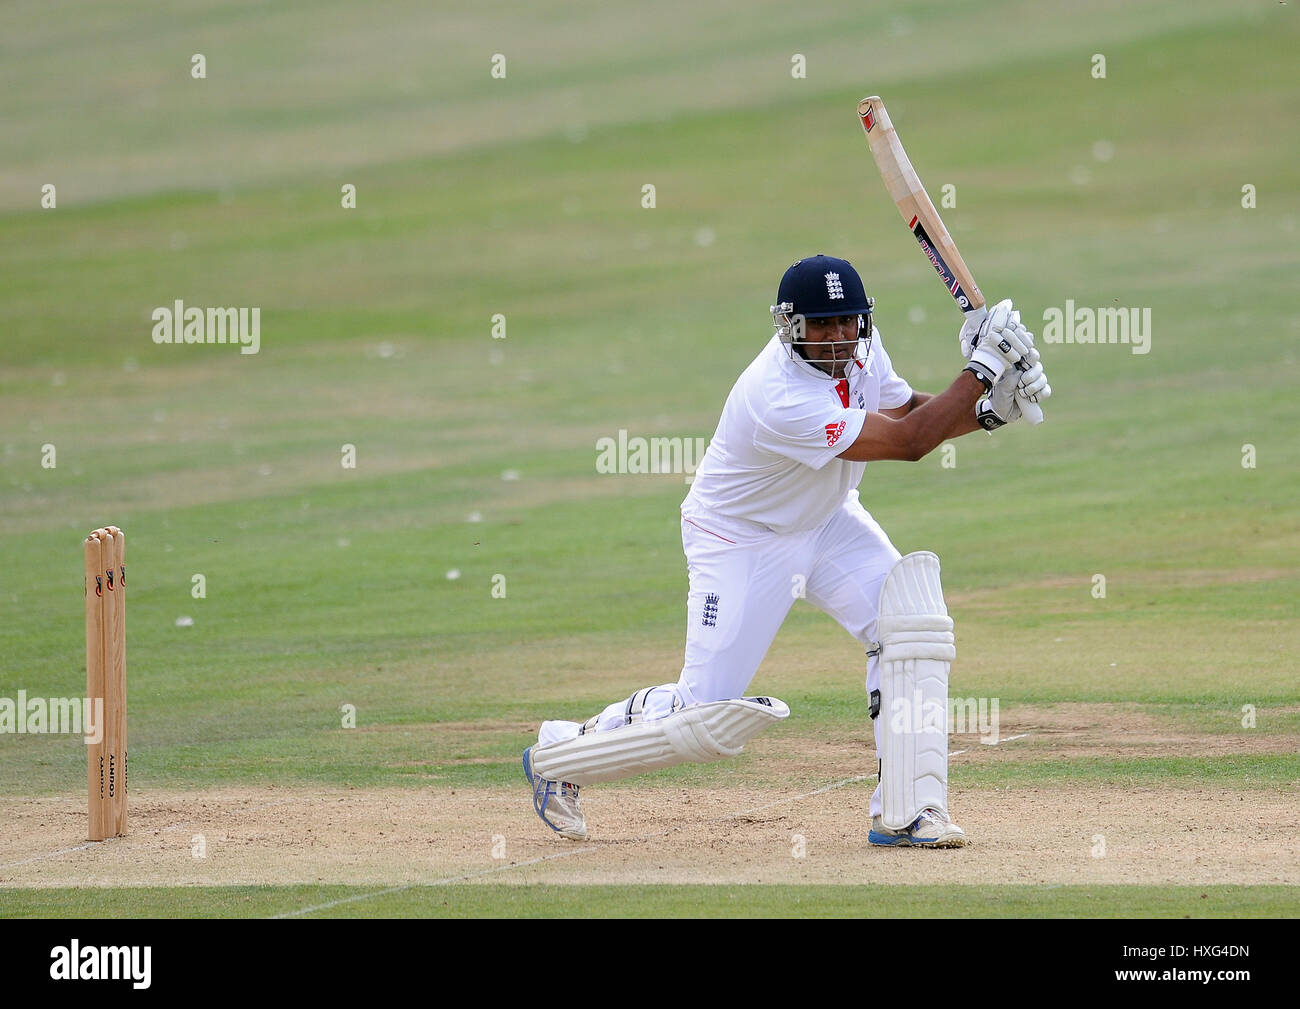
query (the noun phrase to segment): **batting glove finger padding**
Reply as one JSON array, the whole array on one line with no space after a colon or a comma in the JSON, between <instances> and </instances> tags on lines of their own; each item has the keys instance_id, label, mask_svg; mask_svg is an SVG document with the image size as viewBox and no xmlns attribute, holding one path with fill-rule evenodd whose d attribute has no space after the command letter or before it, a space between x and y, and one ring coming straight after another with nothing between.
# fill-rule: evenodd
<instances>
[{"instance_id":1,"label":"batting glove finger padding","mask_svg":"<svg viewBox=\"0 0 1300 1009\"><path fill-rule=\"evenodd\" d=\"M1014 310L1011 299L1004 299L994 305L992 309L987 310L987 315L980 329L978 343L983 343L989 334L1003 331L1010 322L1011 315Z\"/></svg>"},{"instance_id":2,"label":"batting glove finger padding","mask_svg":"<svg viewBox=\"0 0 1300 1009\"><path fill-rule=\"evenodd\" d=\"M969 360L979 337L983 324L988 315L988 307L980 307L966 313L959 334L959 349L964 359Z\"/></svg>"},{"instance_id":3,"label":"batting glove finger padding","mask_svg":"<svg viewBox=\"0 0 1300 1009\"><path fill-rule=\"evenodd\" d=\"M1032 367L1021 374L1017 386L1024 396L1034 402L1043 397L1044 390L1050 390L1043 367L1040 363L1035 363Z\"/></svg>"},{"instance_id":4,"label":"batting glove finger padding","mask_svg":"<svg viewBox=\"0 0 1300 1009\"><path fill-rule=\"evenodd\" d=\"M1008 326L1007 329L1014 331L1024 345L1028 348L1034 348L1034 334L1021 324L1017 322Z\"/></svg>"}]
</instances>

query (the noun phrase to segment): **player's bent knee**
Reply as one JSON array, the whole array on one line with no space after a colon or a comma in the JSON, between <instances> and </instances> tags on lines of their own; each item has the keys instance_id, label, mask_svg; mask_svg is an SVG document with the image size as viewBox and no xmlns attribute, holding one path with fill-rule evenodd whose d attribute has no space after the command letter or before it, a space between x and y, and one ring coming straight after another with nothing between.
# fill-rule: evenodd
<instances>
[{"instance_id":1,"label":"player's bent knee","mask_svg":"<svg viewBox=\"0 0 1300 1009\"><path fill-rule=\"evenodd\" d=\"M639 721L607 731L591 731L569 740L537 747L532 754L533 769L543 777L581 785L611 781L687 762L708 762L740 753L746 743L762 730L788 716L789 707L776 698L756 697L694 704L659 718Z\"/></svg>"},{"instance_id":2,"label":"player's bent knee","mask_svg":"<svg viewBox=\"0 0 1300 1009\"><path fill-rule=\"evenodd\" d=\"M680 697L675 684L663 684L639 689L627 699L611 704L583 724L580 734L608 731L663 717L685 706L685 701Z\"/></svg>"}]
</instances>

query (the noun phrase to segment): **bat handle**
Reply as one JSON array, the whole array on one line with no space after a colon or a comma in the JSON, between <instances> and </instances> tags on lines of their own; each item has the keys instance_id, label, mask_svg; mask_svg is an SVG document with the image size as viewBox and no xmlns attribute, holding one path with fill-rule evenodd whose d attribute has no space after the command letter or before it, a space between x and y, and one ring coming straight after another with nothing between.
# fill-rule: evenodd
<instances>
[{"instance_id":1,"label":"bat handle","mask_svg":"<svg viewBox=\"0 0 1300 1009\"><path fill-rule=\"evenodd\" d=\"M1017 393L1017 400L1022 414L1027 421L1032 425L1037 425L1042 423L1044 419L1044 414L1041 407L1038 403L1029 400L1019 393Z\"/></svg>"}]
</instances>

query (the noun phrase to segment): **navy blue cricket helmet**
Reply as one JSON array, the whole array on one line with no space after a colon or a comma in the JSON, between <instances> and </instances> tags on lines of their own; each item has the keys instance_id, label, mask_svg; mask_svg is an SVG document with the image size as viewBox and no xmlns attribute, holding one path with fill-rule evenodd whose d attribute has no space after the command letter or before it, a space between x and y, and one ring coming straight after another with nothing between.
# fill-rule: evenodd
<instances>
[{"instance_id":1,"label":"navy blue cricket helmet","mask_svg":"<svg viewBox=\"0 0 1300 1009\"><path fill-rule=\"evenodd\" d=\"M821 318L851 315L864 315L872 309L860 277L849 261L824 255L818 255L799 260L787 269L779 285L777 302L792 304L792 314L802 315L806 318Z\"/></svg>"},{"instance_id":2,"label":"navy blue cricket helmet","mask_svg":"<svg viewBox=\"0 0 1300 1009\"><path fill-rule=\"evenodd\" d=\"M859 336L847 350L864 358L869 351L872 334L872 310L875 300L866 296L864 286L856 269L846 260L824 255L819 255L798 260L786 270L779 285L776 305L772 306L771 311L777 333L793 357L806 360L802 320L857 315L859 319ZM866 348L857 348L857 342L866 339ZM837 356L840 349L837 343L833 348Z\"/></svg>"}]
</instances>

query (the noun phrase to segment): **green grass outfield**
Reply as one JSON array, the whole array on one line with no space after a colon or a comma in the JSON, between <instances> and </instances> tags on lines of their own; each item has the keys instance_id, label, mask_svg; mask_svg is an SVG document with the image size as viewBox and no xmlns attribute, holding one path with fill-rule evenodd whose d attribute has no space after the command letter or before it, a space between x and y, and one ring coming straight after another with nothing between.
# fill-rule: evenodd
<instances>
[{"instance_id":1,"label":"green grass outfield","mask_svg":"<svg viewBox=\"0 0 1300 1009\"><path fill-rule=\"evenodd\" d=\"M708 438L731 383L771 333L766 308L789 261L818 251L847 256L862 270L892 361L918 388L939 392L957 371L956 313L891 207L853 113L858 97L880 92L928 188L955 185L958 204L942 213L987 296L1013 296L1032 324L1052 305L1151 308L1151 353L1120 346L1043 346L1054 389L1046 423L957 441L957 466L872 464L862 498L901 550L936 550L959 635L953 694L1000 698L1003 714L1097 704L1206 742L1205 752L1050 751L1032 738L1019 759L952 767L954 787L1187 787L1294 792L1300 784L1300 525L1296 518L1300 404L1295 395L1300 206L1295 83L1284 74L1300 41L1294 7L1256 1L1046 6L1000 0L977 4L655 5L482 5L456 20L401 2L376 19L360 5L318 2L277 10L202 2L160 20L151 5L8 5L0 15L0 89L22 98L0 141L0 696L75 696L85 689L80 537L107 522L128 531L131 777L154 788L201 791L223 786L521 788L517 760L532 723L579 716L679 670L685 578L677 520L683 477L597 474L595 441L608 436ZM886 887L717 886L421 887L338 907L346 914L867 914ZM860 648L820 613L797 605L753 686L791 702L793 718L764 739L782 750L867 735ZM1298 906L1294 887L1005 887L942 888L952 914L1277 915ZM0 913L272 914L358 892L345 887L105 889L23 890L0 870ZM85 750L67 737L0 734L0 802L77 793ZM153 344L149 312L180 297L188 304L261 306L261 352ZM651 786L723 785L751 767L762 785L812 788L835 777L813 763L783 782L750 753L733 763L665 772ZM893 887L890 906L928 914L930 890ZM208 55L208 79L189 78L192 53ZM58 186L58 209L38 209L43 184ZM342 184L357 185L357 210L339 208ZM808 79L790 78L794 52L808 56ZM487 73L495 52L510 60L504 81ZM1090 76L1092 54L1107 56L1107 79ZM640 208L643 184L657 186L657 208ZM341 706L356 706L357 730L341 728Z\"/></svg>"},{"instance_id":2,"label":"green grass outfield","mask_svg":"<svg viewBox=\"0 0 1300 1009\"><path fill-rule=\"evenodd\" d=\"M153 887L133 889L13 890L5 892L6 914L12 917L133 918L207 917L434 917L573 917L614 918L650 916L712 918L741 917L862 917L931 918L936 917L1183 918L1290 917L1297 912L1294 888L1283 886L1051 886L1005 885L992 892L986 887L965 885L945 886L847 885L843 886L743 885L583 885L579 886L468 884L387 888L324 886L266 887Z\"/></svg>"}]
</instances>

